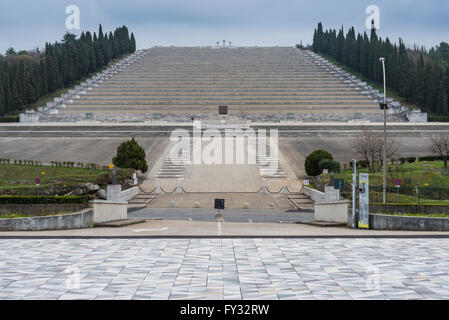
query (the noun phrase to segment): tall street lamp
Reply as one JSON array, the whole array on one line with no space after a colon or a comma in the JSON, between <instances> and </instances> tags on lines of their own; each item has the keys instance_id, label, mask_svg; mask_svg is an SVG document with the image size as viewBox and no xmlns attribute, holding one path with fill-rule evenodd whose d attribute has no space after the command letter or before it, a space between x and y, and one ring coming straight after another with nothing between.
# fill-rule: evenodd
<instances>
[{"instance_id":1,"label":"tall street lamp","mask_svg":"<svg viewBox=\"0 0 449 320\"><path fill-rule=\"evenodd\" d=\"M380 104L384 111L384 134L383 155L383 204L386 204L386 193L387 189L386 184L387 184L386 180L387 172L386 151L387 139L387 132L386 134L387 129L386 125L387 117L387 112L386 114L387 106L386 85L385 59L386 58L381 58L378 60L382 63L383 67L383 71L384 91L384 102Z\"/></svg>"}]
</instances>

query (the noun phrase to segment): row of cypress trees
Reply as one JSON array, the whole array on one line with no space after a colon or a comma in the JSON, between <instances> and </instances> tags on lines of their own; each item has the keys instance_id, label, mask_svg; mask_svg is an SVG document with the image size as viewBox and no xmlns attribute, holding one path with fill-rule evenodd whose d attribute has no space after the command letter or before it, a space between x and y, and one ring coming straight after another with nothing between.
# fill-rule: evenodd
<instances>
[{"instance_id":1,"label":"row of cypress trees","mask_svg":"<svg viewBox=\"0 0 449 320\"><path fill-rule=\"evenodd\" d=\"M399 38L399 44L393 43L387 38L384 40L378 36L375 28L373 27L369 36L365 31L364 34L356 33L352 26L345 35L343 26L338 32L334 29L324 31L322 23L319 23L317 29L315 29L312 48L315 52L327 55L353 70L362 74L366 79L383 84L383 75L382 66L379 62L380 57L386 58L387 86L410 103L419 106L421 110L437 116L449 116L449 44L443 42L438 46L430 50L415 47L411 49L406 47L403 41Z\"/></svg>"},{"instance_id":2,"label":"row of cypress trees","mask_svg":"<svg viewBox=\"0 0 449 320\"><path fill-rule=\"evenodd\" d=\"M6 56L0 55L0 116L7 114L13 114L33 105L40 97L73 84L105 66L112 60L128 53L136 52L136 43L134 33L130 35L126 26L118 28L113 32L103 33L101 24L97 33L83 32L79 38L74 34L66 33L62 42L46 43L44 53L20 51L17 55L13 48L8 49Z\"/></svg>"}]
</instances>

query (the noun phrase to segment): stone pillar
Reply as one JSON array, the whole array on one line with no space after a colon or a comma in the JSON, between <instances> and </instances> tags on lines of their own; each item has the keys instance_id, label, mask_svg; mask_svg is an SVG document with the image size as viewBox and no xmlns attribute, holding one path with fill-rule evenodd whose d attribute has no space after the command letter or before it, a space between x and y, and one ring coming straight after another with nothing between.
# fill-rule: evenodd
<instances>
[{"instance_id":1,"label":"stone pillar","mask_svg":"<svg viewBox=\"0 0 449 320\"><path fill-rule=\"evenodd\" d=\"M127 210L128 202L122 199L121 185L107 185L107 200L95 200L90 202L93 204L94 212L94 223L98 223L114 221L127 219Z\"/></svg>"},{"instance_id":2,"label":"stone pillar","mask_svg":"<svg viewBox=\"0 0 449 320\"><path fill-rule=\"evenodd\" d=\"M107 188L107 200L110 201L122 201L121 189L121 185L117 185L113 184L115 185L108 185Z\"/></svg>"}]
</instances>

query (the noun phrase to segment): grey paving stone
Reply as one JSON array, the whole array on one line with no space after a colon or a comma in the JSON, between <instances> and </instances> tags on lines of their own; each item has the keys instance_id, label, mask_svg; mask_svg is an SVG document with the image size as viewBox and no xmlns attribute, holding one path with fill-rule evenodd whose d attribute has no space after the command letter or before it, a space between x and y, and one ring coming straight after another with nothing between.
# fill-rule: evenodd
<instances>
[{"instance_id":1,"label":"grey paving stone","mask_svg":"<svg viewBox=\"0 0 449 320\"><path fill-rule=\"evenodd\" d=\"M414 299L447 299L449 295L449 240L443 239L162 239L123 239L83 240L74 239L46 240L10 240L0 239L0 246L5 249L0 252L0 299L199 299ZM64 273L71 268L78 268L79 289L70 288L67 281L74 273Z\"/></svg>"}]
</instances>

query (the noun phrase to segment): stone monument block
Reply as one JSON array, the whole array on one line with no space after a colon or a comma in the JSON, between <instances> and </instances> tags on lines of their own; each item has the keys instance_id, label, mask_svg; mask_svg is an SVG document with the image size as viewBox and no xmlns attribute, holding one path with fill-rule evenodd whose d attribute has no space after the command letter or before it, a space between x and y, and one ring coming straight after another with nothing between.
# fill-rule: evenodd
<instances>
[{"instance_id":1,"label":"stone monument block","mask_svg":"<svg viewBox=\"0 0 449 320\"><path fill-rule=\"evenodd\" d=\"M122 201L121 186L122 185L108 185L107 188L107 201L111 201L114 202L118 201L118 202Z\"/></svg>"}]
</instances>

